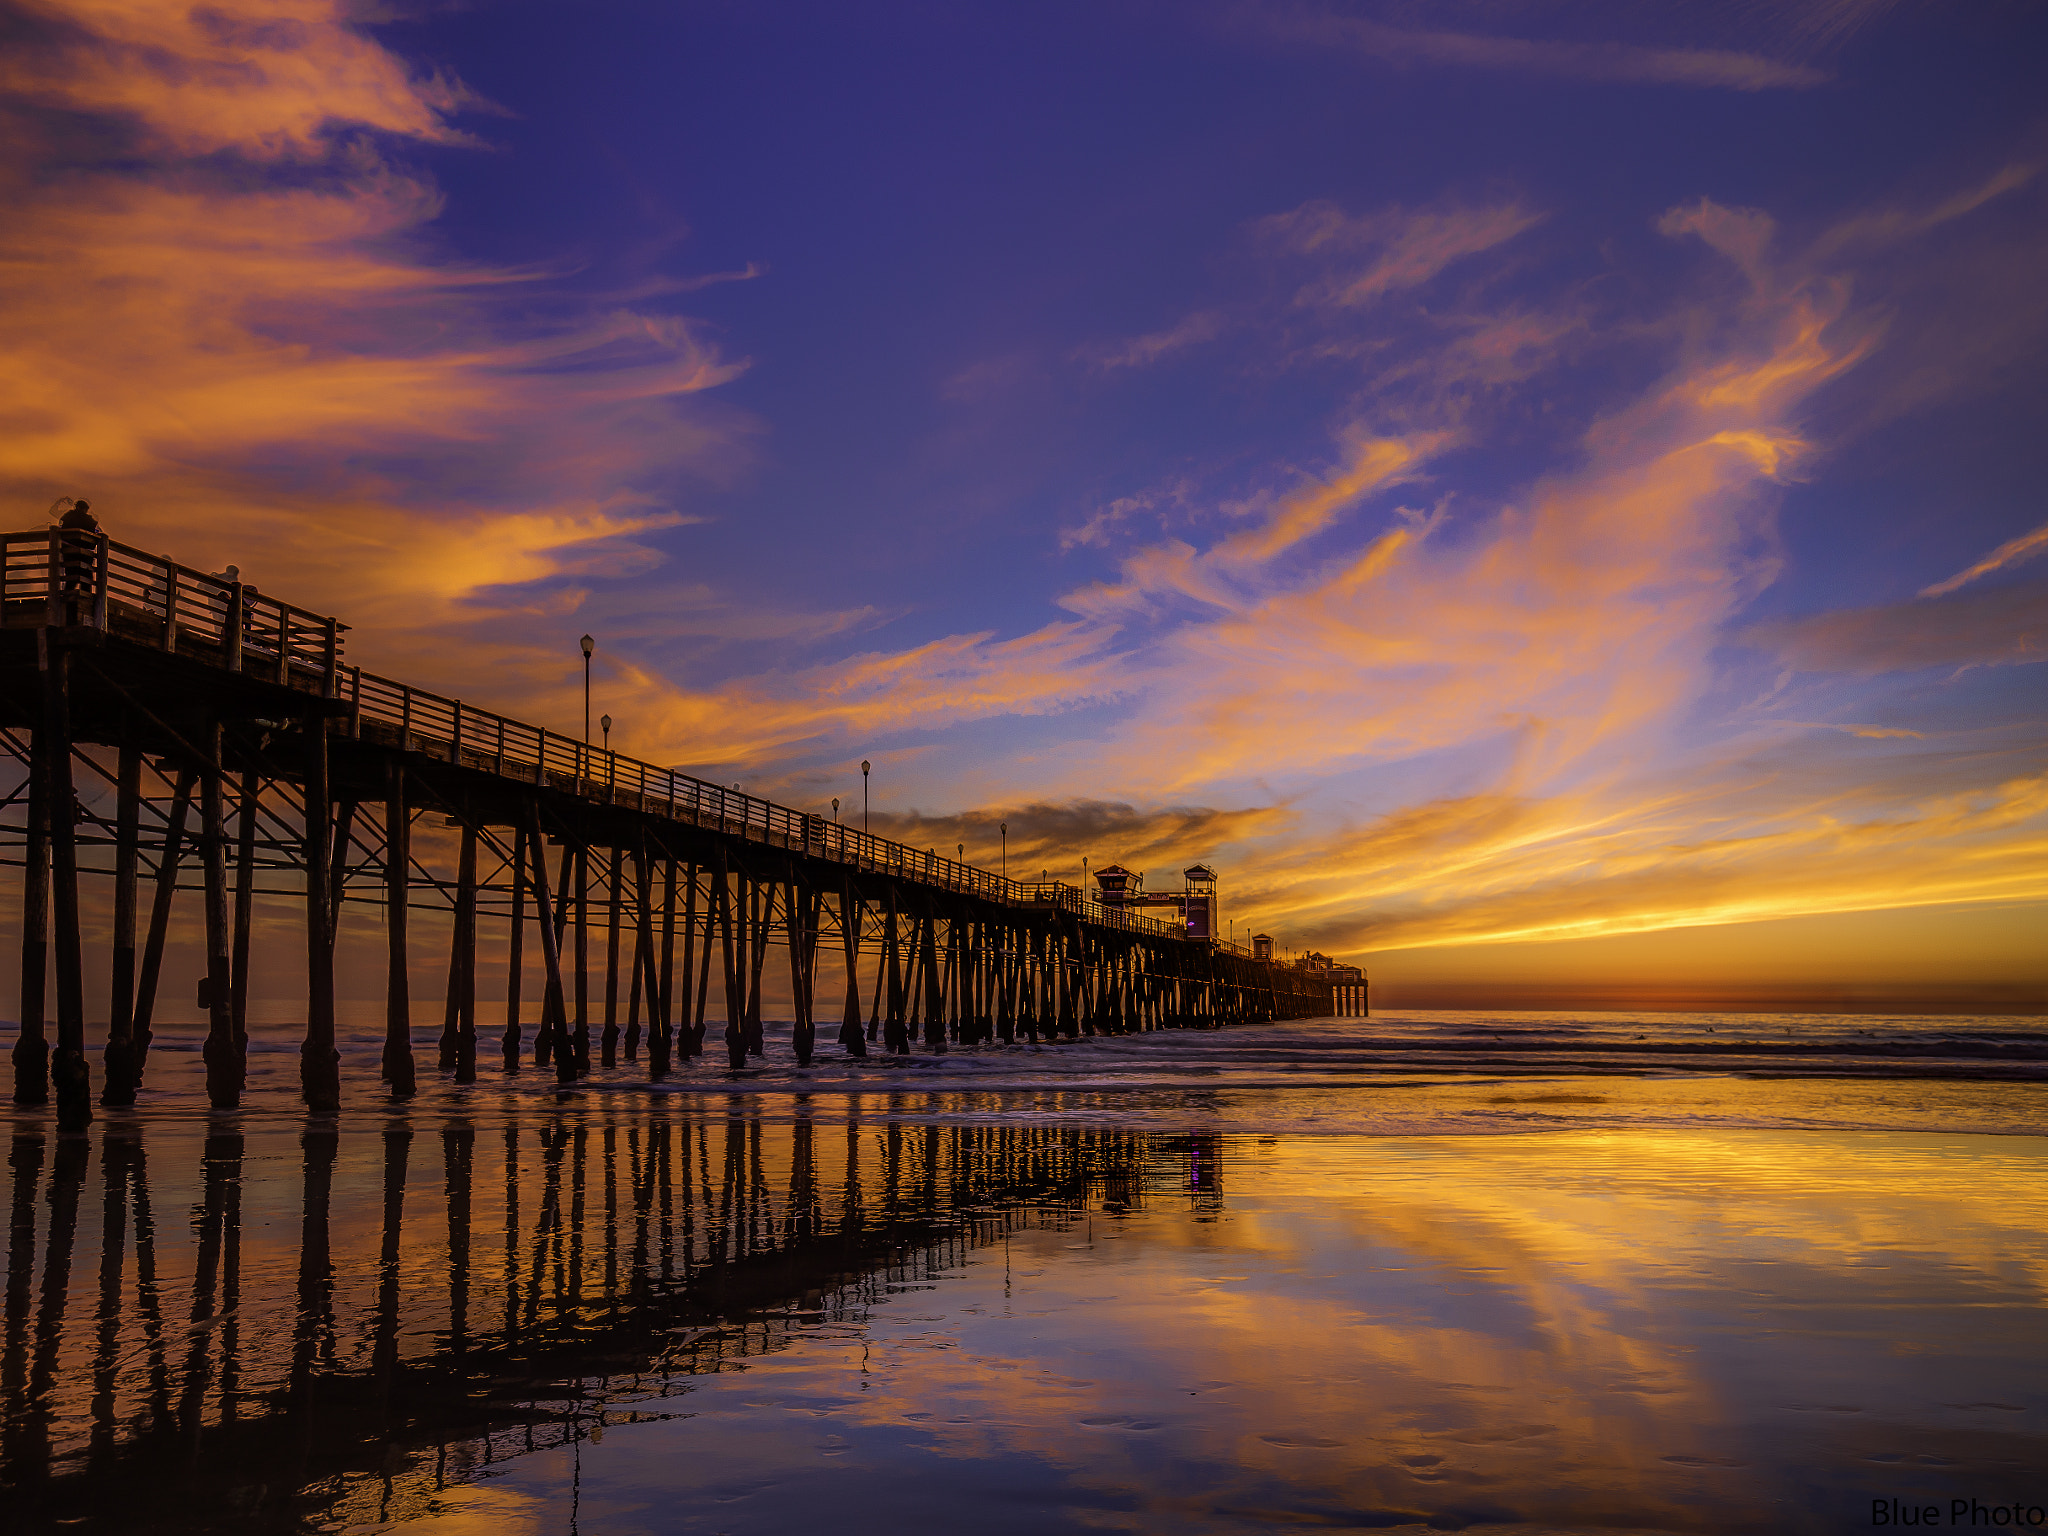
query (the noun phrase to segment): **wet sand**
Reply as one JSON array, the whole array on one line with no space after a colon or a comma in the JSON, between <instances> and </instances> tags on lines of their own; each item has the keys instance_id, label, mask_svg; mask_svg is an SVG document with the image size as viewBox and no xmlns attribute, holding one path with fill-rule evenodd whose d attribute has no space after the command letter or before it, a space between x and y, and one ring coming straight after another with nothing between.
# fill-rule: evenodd
<instances>
[{"instance_id":1,"label":"wet sand","mask_svg":"<svg viewBox=\"0 0 2048 1536\"><path fill-rule=\"evenodd\" d=\"M622 1067L565 1096L536 1073L461 1090L437 1082L401 1112L360 1081L341 1115L309 1119L291 1104L289 1041L260 1038L248 1108L210 1117L194 1103L196 1061L164 1052L149 1106L58 1139L37 1112L13 1112L0 1472L11 1530L553 1532L1247 1531L1292 1528L1758 1531L1871 1530L1875 1502L2048 1506L2048 1188L2041 1088L1996 1057L2002 1077L1743 1074L1691 1056L1668 1070L1595 1070L1526 1048L1480 1072L1365 1060L1388 1046L1326 1034L1319 1065L1274 1031L1246 1030L813 1072L689 1073L651 1090ZM1963 1035L2013 1044L2039 1021L1975 1021Z\"/></svg>"}]
</instances>

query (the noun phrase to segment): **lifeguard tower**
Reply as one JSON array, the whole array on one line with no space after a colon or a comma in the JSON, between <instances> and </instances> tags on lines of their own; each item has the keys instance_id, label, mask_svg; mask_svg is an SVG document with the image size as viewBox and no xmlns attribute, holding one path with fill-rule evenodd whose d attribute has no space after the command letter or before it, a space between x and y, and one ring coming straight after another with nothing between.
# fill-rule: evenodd
<instances>
[{"instance_id":1,"label":"lifeguard tower","mask_svg":"<svg viewBox=\"0 0 2048 1536\"><path fill-rule=\"evenodd\" d=\"M1184 903L1187 937L1192 940L1213 942L1217 935L1217 873L1205 864L1198 864L1185 870L1183 876L1185 882Z\"/></svg>"},{"instance_id":2,"label":"lifeguard tower","mask_svg":"<svg viewBox=\"0 0 2048 1536\"><path fill-rule=\"evenodd\" d=\"M1194 865L1183 872L1185 887L1179 891L1145 892L1143 875L1113 864L1094 872L1100 904L1107 907L1132 908L1167 906L1178 908L1189 940L1214 943L1218 930L1217 871L1205 864Z\"/></svg>"}]
</instances>

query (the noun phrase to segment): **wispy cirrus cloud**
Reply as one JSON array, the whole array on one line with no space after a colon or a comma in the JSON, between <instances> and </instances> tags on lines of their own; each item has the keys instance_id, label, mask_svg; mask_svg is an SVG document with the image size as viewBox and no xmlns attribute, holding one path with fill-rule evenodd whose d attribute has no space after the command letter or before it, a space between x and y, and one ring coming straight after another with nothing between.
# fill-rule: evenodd
<instances>
[{"instance_id":1,"label":"wispy cirrus cloud","mask_svg":"<svg viewBox=\"0 0 2048 1536\"><path fill-rule=\"evenodd\" d=\"M1748 643L1770 649L1788 666L1807 671L1869 675L1936 667L2022 664L2048 659L2048 582L2033 581L1957 596L1947 582L1914 601L1843 610L1753 626L1743 636Z\"/></svg>"},{"instance_id":2,"label":"wispy cirrus cloud","mask_svg":"<svg viewBox=\"0 0 2048 1536\"><path fill-rule=\"evenodd\" d=\"M1240 23L1278 41L1332 49L1395 66L1470 69L1524 73L1581 81L1646 84L1749 92L1811 88L1826 83L1830 76L1814 66L1719 48L1645 46L1621 41L1532 38L1395 26L1361 15L1310 7L1276 6L1239 11Z\"/></svg>"},{"instance_id":3,"label":"wispy cirrus cloud","mask_svg":"<svg viewBox=\"0 0 2048 1536\"><path fill-rule=\"evenodd\" d=\"M1075 356L1100 371L1148 367L1162 358L1215 339L1224 332L1227 322L1225 316L1218 310L1203 310L1190 315L1168 328L1100 347L1081 349Z\"/></svg>"},{"instance_id":4,"label":"wispy cirrus cloud","mask_svg":"<svg viewBox=\"0 0 2048 1536\"><path fill-rule=\"evenodd\" d=\"M1923 589L1919 596L1925 598L1939 597L1955 591L1967 584L1997 571L2029 561L2048 551L2048 522L2006 542L1986 556L1952 577Z\"/></svg>"},{"instance_id":5,"label":"wispy cirrus cloud","mask_svg":"<svg viewBox=\"0 0 2048 1536\"><path fill-rule=\"evenodd\" d=\"M1448 205L1416 209L1396 207L1350 216L1332 201L1316 200L1260 221L1253 230L1258 239L1276 251L1328 260L1334 269L1297 292L1296 304L1361 308L1396 291L1423 286L1455 262L1498 246L1541 222L1542 215L1516 202L1482 206Z\"/></svg>"}]
</instances>

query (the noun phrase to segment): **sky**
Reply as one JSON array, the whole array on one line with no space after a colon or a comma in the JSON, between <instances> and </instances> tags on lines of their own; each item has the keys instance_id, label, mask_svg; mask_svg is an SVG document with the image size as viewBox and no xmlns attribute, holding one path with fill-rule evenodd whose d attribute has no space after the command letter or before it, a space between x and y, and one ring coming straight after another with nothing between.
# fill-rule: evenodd
<instances>
[{"instance_id":1,"label":"sky","mask_svg":"<svg viewBox=\"0 0 2048 1536\"><path fill-rule=\"evenodd\" d=\"M1661 7L1534 0L968 4L338 4L328 0L7 0L1 6L0 489L25 529L61 495L87 496L114 536L347 619L352 661L562 730L581 725L580 633L597 636L595 691L621 749L812 810L857 813L870 759L875 830L993 865L1069 877L1116 860L1168 887L1197 858L1217 866L1231 929L1368 965L1381 1000L1855 996L1867 1004L2039 1007L2048 999L2048 503L2048 117L2039 88L2048 12L2020 0L1677 0Z\"/></svg>"}]
</instances>

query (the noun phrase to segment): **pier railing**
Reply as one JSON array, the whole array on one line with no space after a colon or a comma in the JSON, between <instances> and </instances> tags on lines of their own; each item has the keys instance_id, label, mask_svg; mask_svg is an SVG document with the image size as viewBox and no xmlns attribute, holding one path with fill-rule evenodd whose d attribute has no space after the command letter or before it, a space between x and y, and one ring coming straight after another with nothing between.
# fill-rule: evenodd
<instances>
[{"instance_id":1,"label":"pier railing","mask_svg":"<svg viewBox=\"0 0 2048 1536\"><path fill-rule=\"evenodd\" d=\"M1010 906L1062 911L1104 928L1185 939L1185 928L1095 901L1079 888L1056 881L1023 882L832 821L343 664L344 623L270 598L251 584L190 568L89 532L53 528L0 534L0 622L7 627L84 627L347 704L349 735L526 783L714 830L796 853Z\"/></svg>"},{"instance_id":2,"label":"pier railing","mask_svg":"<svg viewBox=\"0 0 2048 1536\"><path fill-rule=\"evenodd\" d=\"M193 654L230 671L331 694L340 673L344 623L265 596L253 585L181 565L92 533L56 529L0 534L0 612L7 627L76 626L111 633L173 653Z\"/></svg>"},{"instance_id":3,"label":"pier railing","mask_svg":"<svg viewBox=\"0 0 2048 1536\"><path fill-rule=\"evenodd\" d=\"M343 679L351 731L397 747L593 800L704 827L815 858L1012 906L1053 908L1122 931L1185 937L1182 927L1090 901L1080 889L1060 882L1019 882L927 849L919 849L761 798L409 685L350 668Z\"/></svg>"}]
</instances>

